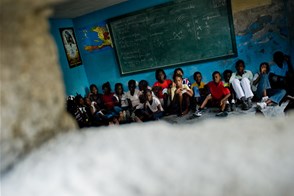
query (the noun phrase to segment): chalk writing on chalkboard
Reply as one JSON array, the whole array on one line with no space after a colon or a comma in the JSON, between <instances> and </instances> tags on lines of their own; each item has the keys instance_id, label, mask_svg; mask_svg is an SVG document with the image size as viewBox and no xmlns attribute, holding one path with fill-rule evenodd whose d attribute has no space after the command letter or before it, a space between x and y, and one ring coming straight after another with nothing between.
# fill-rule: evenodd
<instances>
[{"instance_id":1,"label":"chalk writing on chalkboard","mask_svg":"<svg viewBox=\"0 0 294 196\"><path fill-rule=\"evenodd\" d=\"M176 1L122 16L112 19L108 22L119 66L122 74L126 74L149 70L164 67L193 63L220 58L228 57L236 55L236 47L232 20L230 2L229 0L183 0Z\"/></svg>"}]
</instances>

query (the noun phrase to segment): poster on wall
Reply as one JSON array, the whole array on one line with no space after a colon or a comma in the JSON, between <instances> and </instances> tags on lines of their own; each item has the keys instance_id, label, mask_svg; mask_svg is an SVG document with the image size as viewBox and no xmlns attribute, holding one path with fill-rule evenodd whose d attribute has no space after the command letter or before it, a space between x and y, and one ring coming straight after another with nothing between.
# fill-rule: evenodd
<instances>
[{"instance_id":1,"label":"poster on wall","mask_svg":"<svg viewBox=\"0 0 294 196\"><path fill-rule=\"evenodd\" d=\"M78 35L77 35L83 46L82 48L82 52L86 54L91 53L99 52L112 48L112 44L109 31L106 22L100 22L95 24L83 27L78 29Z\"/></svg>"},{"instance_id":2,"label":"poster on wall","mask_svg":"<svg viewBox=\"0 0 294 196\"><path fill-rule=\"evenodd\" d=\"M74 33L74 29L71 27L67 28L60 28L60 33L62 38L63 44L67 58L70 69L71 68L78 66L82 64L82 61L77 43Z\"/></svg>"}]
</instances>

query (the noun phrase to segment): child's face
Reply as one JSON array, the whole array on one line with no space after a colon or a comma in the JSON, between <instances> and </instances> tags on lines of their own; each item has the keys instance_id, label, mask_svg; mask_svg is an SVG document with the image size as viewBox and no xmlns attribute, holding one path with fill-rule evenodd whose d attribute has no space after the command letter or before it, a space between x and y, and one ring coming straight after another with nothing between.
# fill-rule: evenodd
<instances>
[{"instance_id":1,"label":"child's face","mask_svg":"<svg viewBox=\"0 0 294 196\"><path fill-rule=\"evenodd\" d=\"M139 84L139 90L141 91L145 90L144 89L142 84Z\"/></svg>"},{"instance_id":2,"label":"child's face","mask_svg":"<svg viewBox=\"0 0 294 196\"><path fill-rule=\"evenodd\" d=\"M266 64L262 64L260 68L262 72L266 72L267 70L267 65Z\"/></svg>"},{"instance_id":3,"label":"child's face","mask_svg":"<svg viewBox=\"0 0 294 196\"><path fill-rule=\"evenodd\" d=\"M245 67L243 63L239 63L236 68L236 69L238 73L242 73L244 71L244 67Z\"/></svg>"},{"instance_id":4,"label":"child's face","mask_svg":"<svg viewBox=\"0 0 294 196\"><path fill-rule=\"evenodd\" d=\"M220 74L214 74L213 79L215 83L219 83L221 81L221 77Z\"/></svg>"},{"instance_id":5,"label":"child's face","mask_svg":"<svg viewBox=\"0 0 294 196\"><path fill-rule=\"evenodd\" d=\"M147 89L147 85L144 83L140 84L139 85L139 90L141 91L145 91Z\"/></svg>"},{"instance_id":6,"label":"child's face","mask_svg":"<svg viewBox=\"0 0 294 196\"><path fill-rule=\"evenodd\" d=\"M196 74L195 78L193 79L198 83L200 83L202 79L202 78L201 74Z\"/></svg>"},{"instance_id":7,"label":"child's face","mask_svg":"<svg viewBox=\"0 0 294 196\"><path fill-rule=\"evenodd\" d=\"M123 86L118 86L117 88L117 92L118 94L122 94L122 90L123 92L122 87Z\"/></svg>"},{"instance_id":8,"label":"child's face","mask_svg":"<svg viewBox=\"0 0 294 196\"><path fill-rule=\"evenodd\" d=\"M98 94L98 89L96 87L92 87L91 92L94 94Z\"/></svg>"},{"instance_id":9,"label":"child's face","mask_svg":"<svg viewBox=\"0 0 294 196\"><path fill-rule=\"evenodd\" d=\"M146 95L148 101L151 101L152 99L152 93L151 92L147 92Z\"/></svg>"},{"instance_id":10,"label":"child's face","mask_svg":"<svg viewBox=\"0 0 294 196\"><path fill-rule=\"evenodd\" d=\"M180 77L175 77L175 81L174 81L177 87L181 87L182 85L182 78Z\"/></svg>"},{"instance_id":11,"label":"child's face","mask_svg":"<svg viewBox=\"0 0 294 196\"><path fill-rule=\"evenodd\" d=\"M134 84L130 84L128 87L130 91L130 92L134 92L136 87Z\"/></svg>"},{"instance_id":12,"label":"child's face","mask_svg":"<svg viewBox=\"0 0 294 196\"><path fill-rule=\"evenodd\" d=\"M86 105L91 105L91 100L89 98L85 98L85 101Z\"/></svg>"},{"instance_id":13,"label":"child's face","mask_svg":"<svg viewBox=\"0 0 294 196\"><path fill-rule=\"evenodd\" d=\"M161 70L158 74L158 78L160 82L163 82L165 77L165 75Z\"/></svg>"},{"instance_id":14,"label":"child's face","mask_svg":"<svg viewBox=\"0 0 294 196\"><path fill-rule=\"evenodd\" d=\"M225 82L229 82L229 81L231 77L231 73L226 73L224 77Z\"/></svg>"},{"instance_id":15,"label":"child's face","mask_svg":"<svg viewBox=\"0 0 294 196\"><path fill-rule=\"evenodd\" d=\"M103 90L105 94L106 94L110 93L110 89L108 87L104 87Z\"/></svg>"},{"instance_id":16,"label":"child's face","mask_svg":"<svg viewBox=\"0 0 294 196\"><path fill-rule=\"evenodd\" d=\"M84 105L84 101L83 98L80 98L79 100L79 104L82 105Z\"/></svg>"}]
</instances>

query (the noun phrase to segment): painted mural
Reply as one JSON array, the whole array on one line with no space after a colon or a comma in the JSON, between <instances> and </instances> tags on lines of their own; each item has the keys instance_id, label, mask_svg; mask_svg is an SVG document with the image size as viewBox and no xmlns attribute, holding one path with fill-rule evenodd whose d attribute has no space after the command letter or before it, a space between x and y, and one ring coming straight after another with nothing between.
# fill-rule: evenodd
<instances>
[{"instance_id":1,"label":"painted mural","mask_svg":"<svg viewBox=\"0 0 294 196\"><path fill-rule=\"evenodd\" d=\"M105 22L101 22L96 24L80 28L78 29L80 40L81 38L81 43L83 47L82 51L85 53L89 53L98 52L102 50L108 49L112 47L112 44L109 31Z\"/></svg>"}]
</instances>

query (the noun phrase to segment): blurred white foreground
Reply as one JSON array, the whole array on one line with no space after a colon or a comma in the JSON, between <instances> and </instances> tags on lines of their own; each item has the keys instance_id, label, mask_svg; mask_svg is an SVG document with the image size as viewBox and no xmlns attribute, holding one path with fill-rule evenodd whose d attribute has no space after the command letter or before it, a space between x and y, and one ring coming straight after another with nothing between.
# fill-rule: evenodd
<instances>
[{"instance_id":1,"label":"blurred white foreground","mask_svg":"<svg viewBox=\"0 0 294 196\"><path fill-rule=\"evenodd\" d=\"M126 126L92 129L60 135L32 153L1 178L2 192L3 196L149 196L153 195L160 196L188 196L192 195L211 196L221 195L228 196L244 195L277 196L294 195L294 138L293 123L294 119L293 115L289 117L268 119L253 117L241 119L231 118L219 120L209 120L188 125L173 125L160 122L126 125Z\"/></svg>"}]
</instances>

